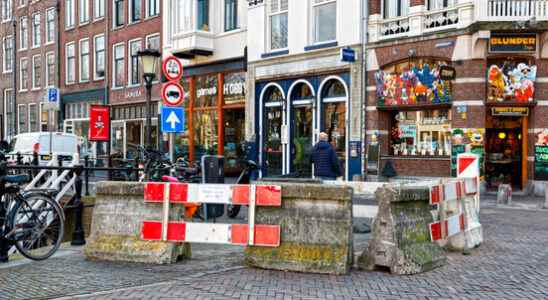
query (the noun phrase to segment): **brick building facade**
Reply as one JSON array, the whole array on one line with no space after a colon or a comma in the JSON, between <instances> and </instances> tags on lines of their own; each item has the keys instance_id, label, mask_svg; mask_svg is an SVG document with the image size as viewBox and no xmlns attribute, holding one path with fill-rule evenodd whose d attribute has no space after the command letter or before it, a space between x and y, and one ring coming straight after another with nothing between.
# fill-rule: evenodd
<instances>
[{"instance_id":1,"label":"brick building facade","mask_svg":"<svg viewBox=\"0 0 548 300\"><path fill-rule=\"evenodd\" d=\"M64 132L72 133L83 137L87 140L89 132L89 109L92 104L107 104L108 88L106 72L108 50L106 41L108 28L106 5L106 0L85 0L81 1L61 1L60 5L61 25L60 49L61 57L60 63L61 77L60 84L62 108L62 128ZM99 147L94 143L89 143L88 148L93 155L104 153L105 147Z\"/></svg>"},{"instance_id":2,"label":"brick building facade","mask_svg":"<svg viewBox=\"0 0 548 300\"><path fill-rule=\"evenodd\" d=\"M57 40L58 36L57 1L53 0L35 1L12 1L6 0L1 2L2 14L2 23L0 31L2 32L2 81L1 85L3 102L3 138L9 139L16 133L32 132L47 130L48 118L47 112L43 112L40 103L44 96L47 88L57 86L58 78L58 56ZM16 93L16 105L13 104L12 97L14 89ZM12 63L12 69L7 69L9 59ZM13 76L15 76L17 87L13 88L14 80ZM15 53L7 50L12 48L16 49ZM14 116L17 124L12 124ZM52 117L52 122L56 121Z\"/></svg>"},{"instance_id":3,"label":"brick building facade","mask_svg":"<svg viewBox=\"0 0 548 300\"><path fill-rule=\"evenodd\" d=\"M162 24L161 11L162 5L161 0L134 0L132 1L108 1L109 23L108 43L109 51L108 69L109 101L111 108L112 127L111 134L112 151L118 153L125 158L135 158L137 145L143 145L145 141L146 95L142 73L137 55L137 51L147 48L161 50L161 40ZM151 141L159 145L162 139L158 137L158 104L160 100L160 72L161 66L158 66L158 74L152 89L152 107L151 112L154 117L152 121L152 134Z\"/></svg>"},{"instance_id":4,"label":"brick building facade","mask_svg":"<svg viewBox=\"0 0 548 300\"><path fill-rule=\"evenodd\" d=\"M546 149L548 142L547 96L548 80L548 49L545 23L538 21L547 18L534 0L520 6L509 6L506 1L491 0L487 1L389 0L369 0L369 38L367 60L368 94L366 108L366 128L368 144L380 144L380 172L391 173L385 165L390 164L398 177L448 177L456 174L456 156L463 152L473 152L480 156L482 176L487 188L494 188L503 183L511 184L517 189L528 190L547 178ZM455 78L443 77L456 74Z\"/></svg>"}]
</instances>

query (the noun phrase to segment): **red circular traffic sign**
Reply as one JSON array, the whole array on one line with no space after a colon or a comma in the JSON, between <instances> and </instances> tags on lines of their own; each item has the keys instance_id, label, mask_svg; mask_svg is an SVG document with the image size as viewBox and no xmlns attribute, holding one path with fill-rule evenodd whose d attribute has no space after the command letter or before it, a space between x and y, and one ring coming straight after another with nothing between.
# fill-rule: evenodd
<instances>
[{"instance_id":1,"label":"red circular traffic sign","mask_svg":"<svg viewBox=\"0 0 548 300\"><path fill-rule=\"evenodd\" d=\"M162 68L164 75L168 81L178 81L182 78L183 74L183 66L181 62L176 57L172 56L165 58L163 62Z\"/></svg>"},{"instance_id":2,"label":"red circular traffic sign","mask_svg":"<svg viewBox=\"0 0 548 300\"><path fill-rule=\"evenodd\" d=\"M184 98L184 91L183 87L179 84L174 82L168 82L162 86L162 98L164 102L167 106L177 106L181 104L183 102Z\"/></svg>"}]
</instances>

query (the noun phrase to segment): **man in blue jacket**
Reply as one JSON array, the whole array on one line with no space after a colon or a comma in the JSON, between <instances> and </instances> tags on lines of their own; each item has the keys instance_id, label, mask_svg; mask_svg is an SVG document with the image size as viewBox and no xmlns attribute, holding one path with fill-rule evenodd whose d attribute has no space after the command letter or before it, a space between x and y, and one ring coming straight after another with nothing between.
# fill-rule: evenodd
<instances>
[{"instance_id":1,"label":"man in blue jacket","mask_svg":"<svg viewBox=\"0 0 548 300\"><path fill-rule=\"evenodd\" d=\"M314 165L314 176L321 179L326 180L336 180L337 177L342 176L340 165L337 155L332 145L328 141L328 136L325 132L319 133L319 141L314 147L312 153L311 161Z\"/></svg>"}]
</instances>

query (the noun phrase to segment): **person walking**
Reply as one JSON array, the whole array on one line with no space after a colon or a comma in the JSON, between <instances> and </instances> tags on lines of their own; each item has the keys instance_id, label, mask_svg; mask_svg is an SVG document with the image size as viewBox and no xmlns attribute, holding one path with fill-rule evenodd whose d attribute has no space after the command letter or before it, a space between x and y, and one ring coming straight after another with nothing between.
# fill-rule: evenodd
<instances>
[{"instance_id":1,"label":"person walking","mask_svg":"<svg viewBox=\"0 0 548 300\"><path fill-rule=\"evenodd\" d=\"M335 151L332 145L328 141L328 135L324 132L319 133L319 141L314 147L312 151L311 161L314 165L314 176L321 179L326 180L336 180L337 177L342 176L339 160Z\"/></svg>"}]
</instances>

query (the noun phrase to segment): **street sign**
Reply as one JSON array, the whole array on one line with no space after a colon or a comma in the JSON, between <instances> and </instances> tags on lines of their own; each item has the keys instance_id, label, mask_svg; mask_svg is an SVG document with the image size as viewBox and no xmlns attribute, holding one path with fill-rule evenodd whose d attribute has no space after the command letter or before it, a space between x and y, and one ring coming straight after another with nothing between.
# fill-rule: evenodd
<instances>
[{"instance_id":1,"label":"street sign","mask_svg":"<svg viewBox=\"0 0 548 300\"><path fill-rule=\"evenodd\" d=\"M89 141L109 141L110 137L110 107L103 105L90 105L90 112Z\"/></svg>"},{"instance_id":2,"label":"street sign","mask_svg":"<svg viewBox=\"0 0 548 300\"><path fill-rule=\"evenodd\" d=\"M165 84L164 84L162 88L162 98L164 102L167 106L176 106L180 105L183 101L184 97L184 91L182 86L177 83L173 82L169 82Z\"/></svg>"},{"instance_id":3,"label":"street sign","mask_svg":"<svg viewBox=\"0 0 548 300\"><path fill-rule=\"evenodd\" d=\"M162 119L161 127L161 131L165 133L180 133L184 131L184 109L181 107L175 107L163 106L161 113L161 121Z\"/></svg>"},{"instance_id":4,"label":"street sign","mask_svg":"<svg viewBox=\"0 0 548 300\"><path fill-rule=\"evenodd\" d=\"M469 153L458 154L457 161L457 178L479 178L480 172L479 156L475 154Z\"/></svg>"},{"instance_id":5,"label":"street sign","mask_svg":"<svg viewBox=\"0 0 548 300\"><path fill-rule=\"evenodd\" d=\"M57 112L60 108L60 96L59 89L57 88L48 88L45 95L44 100L44 108L47 110L57 110Z\"/></svg>"},{"instance_id":6,"label":"street sign","mask_svg":"<svg viewBox=\"0 0 548 300\"><path fill-rule=\"evenodd\" d=\"M356 54L355 50L349 47L345 48L340 49L340 53L341 61L346 62L355 62L356 60Z\"/></svg>"},{"instance_id":7,"label":"street sign","mask_svg":"<svg viewBox=\"0 0 548 300\"><path fill-rule=\"evenodd\" d=\"M183 74L183 67L180 61L176 57L172 56L166 58L163 62L162 70L163 70L164 75L168 81L178 81L182 78Z\"/></svg>"}]
</instances>

